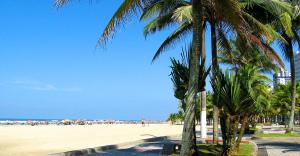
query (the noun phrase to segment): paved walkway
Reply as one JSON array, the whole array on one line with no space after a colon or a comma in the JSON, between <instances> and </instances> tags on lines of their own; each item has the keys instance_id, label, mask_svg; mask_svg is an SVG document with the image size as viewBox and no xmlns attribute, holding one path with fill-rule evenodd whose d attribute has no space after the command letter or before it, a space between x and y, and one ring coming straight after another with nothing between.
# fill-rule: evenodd
<instances>
[{"instance_id":1,"label":"paved walkway","mask_svg":"<svg viewBox=\"0 0 300 156\"><path fill-rule=\"evenodd\" d=\"M156 142L151 142L138 145L130 147L131 146L123 147L120 149L110 150L88 155L89 156L157 156L161 155L161 154L163 147L164 142L163 141L160 141Z\"/></svg>"},{"instance_id":2,"label":"paved walkway","mask_svg":"<svg viewBox=\"0 0 300 156\"><path fill-rule=\"evenodd\" d=\"M295 139L271 139L269 140L255 140L255 142L258 146L259 150L258 151L258 156L300 156L300 141L296 141Z\"/></svg>"},{"instance_id":3,"label":"paved walkway","mask_svg":"<svg viewBox=\"0 0 300 156\"><path fill-rule=\"evenodd\" d=\"M177 143L181 142L179 141L181 136L178 137L174 137L171 139L162 140L153 142L148 142L138 145L122 147L118 149L104 151L93 154L87 155L90 156L161 156L162 154L164 144ZM211 137L212 139L212 131L208 132L208 137ZM200 138L200 132L197 132L197 137L199 140L197 141L200 141L199 136Z\"/></svg>"},{"instance_id":4,"label":"paved walkway","mask_svg":"<svg viewBox=\"0 0 300 156\"><path fill-rule=\"evenodd\" d=\"M258 146L258 156L300 156L300 139L299 137L289 138L266 138L258 140L253 140ZM284 127L282 126L265 126L263 129L264 133L284 133L285 131ZM300 127L296 127L295 129L295 133L300 133L299 128Z\"/></svg>"},{"instance_id":5,"label":"paved walkway","mask_svg":"<svg viewBox=\"0 0 300 156\"><path fill-rule=\"evenodd\" d=\"M181 137L181 136L177 137L173 137L172 139L160 140L161 141L147 142L139 145L135 145L122 147L118 149L104 151L93 154L89 154L88 156L161 156L162 154L164 144L173 143L178 143ZM209 128L208 131L208 137L212 138L212 128ZM199 140L197 141L200 141L200 132L197 131L197 137ZM221 133L219 133L219 136L221 136ZM246 137L250 138L249 136Z\"/></svg>"},{"instance_id":6,"label":"paved walkway","mask_svg":"<svg viewBox=\"0 0 300 156\"><path fill-rule=\"evenodd\" d=\"M254 141L258 146L259 150L258 152L258 156L300 156L300 138L294 137L296 138L274 138L259 140L254 140ZM120 149L106 151L99 153L88 156L113 156L117 155L124 156L157 156L161 155L164 142L165 143L166 143L166 139L165 141L151 142L146 143L139 145L138 145L131 147L124 147ZM244 137L248 139L251 137L249 136Z\"/></svg>"},{"instance_id":7,"label":"paved walkway","mask_svg":"<svg viewBox=\"0 0 300 156\"><path fill-rule=\"evenodd\" d=\"M160 155L162 149L162 145L158 143L150 143L148 144L138 145L138 146L127 148L115 150L110 150L102 152L96 154L92 154L88 156L134 156L156 156Z\"/></svg>"},{"instance_id":8,"label":"paved walkway","mask_svg":"<svg viewBox=\"0 0 300 156\"><path fill-rule=\"evenodd\" d=\"M275 138L277 139L259 140L255 140L256 144L257 144L259 149L258 152L258 156L300 156L300 142L299 138Z\"/></svg>"},{"instance_id":9,"label":"paved walkway","mask_svg":"<svg viewBox=\"0 0 300 156\"><path fill-rule=\"evenodd\" d=\"M258 151L258 156L300 156L300 138L294 137L296 138L271 138L260 140L254 140L254 141L258 146L259 150ZM172 140L168 140L150 141L139 145L135 145L127 146L117 149L104 151L98 153L87 155L90 156L157 156L162 155L163 146L165 143L176 142L178 141L178 138L174 139L174 137ZM247 135L243 138L246 139L250 139L251 135ZM208 132L208 136L211 137L211 132ZM198 133L197 138L199 135Z\"/></svg>"}]
</instances>

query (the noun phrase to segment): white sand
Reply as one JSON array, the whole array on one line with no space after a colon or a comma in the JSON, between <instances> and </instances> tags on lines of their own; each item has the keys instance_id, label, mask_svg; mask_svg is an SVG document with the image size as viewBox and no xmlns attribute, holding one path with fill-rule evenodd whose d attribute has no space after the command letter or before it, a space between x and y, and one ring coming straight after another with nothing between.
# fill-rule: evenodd
<instances>
[{"instance_id":1,"label":"white sand","mask_svg":"<svg viewBox=\"0 0 300 156\"><path fill-rule=\"evenodd\" d=\"M182 131L182 126L162 124L153 124L143 127L139 124L137 125L86 125L58 126L54 125L44 126L0 126L0 156L39 156L72 150L95 147L105 145L121 143L144 139L153 137L162 136L179 135Z\"/></svg>"}]
</instances>

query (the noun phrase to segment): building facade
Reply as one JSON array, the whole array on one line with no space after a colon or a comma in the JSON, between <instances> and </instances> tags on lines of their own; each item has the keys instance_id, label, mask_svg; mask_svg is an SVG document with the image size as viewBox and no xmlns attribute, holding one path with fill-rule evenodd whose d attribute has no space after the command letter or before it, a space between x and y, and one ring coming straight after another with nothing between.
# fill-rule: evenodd
<instances>
[{"instance_id":1,"label":"building facade","mask_svg":"<svg viewBox=\"0 0 300 156\"><path fill-rule=\"evenodd\" d=\"M283 69L282 68L280 72L273 75L273 87L275 87L279 84L285 85L288 84L289 81L291 81L291 73L287 71L286 71ZM295 71L296 81L299 81L300 83L300 51L297 51L295 54Z\"/></svg>"},{"instance_id":2,"label":"building facade","mask_svg":"<svg viewBox=\"0 0 300 156\"><path fill-rule=\"evenodd\" d=\"M273 75L273 81L274 85L273 83L274 87L275 87L280 84L283 85L287 85L290 80L291 82L291 73L287 71L284 71L283 68L280 72Z\"/></svg>"}]
</instances>

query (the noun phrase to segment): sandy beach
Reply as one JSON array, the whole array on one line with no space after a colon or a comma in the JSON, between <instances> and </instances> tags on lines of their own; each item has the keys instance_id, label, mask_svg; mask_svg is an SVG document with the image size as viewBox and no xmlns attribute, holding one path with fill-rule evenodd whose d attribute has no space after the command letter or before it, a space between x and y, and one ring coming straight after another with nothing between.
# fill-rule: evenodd
<instances>
[{"instance_id":1,"label":"sandy beach","mask_svg":"<svg viewBox=\"0 0 300 156\"><path fill-rule=\"evenodd\" d=\"M176 135L180 134L183 126L163 124L151 124L148 126L142 127L139 123L138 125L132 124L115 124L113 125L76 125L64 126L50 125L28 126L14 125L4 126L0 126L0 156L41 156L61 152L72 150L94 147L105 145L121 143L138 140L154 137Z\"/></svg>"}]
</instances>

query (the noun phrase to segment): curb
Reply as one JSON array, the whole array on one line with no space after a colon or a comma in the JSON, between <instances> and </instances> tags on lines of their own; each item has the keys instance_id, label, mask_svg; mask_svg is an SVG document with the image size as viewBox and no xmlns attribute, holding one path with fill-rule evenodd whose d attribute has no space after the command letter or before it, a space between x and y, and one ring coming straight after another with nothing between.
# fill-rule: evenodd
<instances>
[{"instance_id":1,"label":"curb","mask_svg":"<svg viewBox=\"0 0 300 156\"><path fill-rule=\"evenodd\" d=\"M93 154L109 150L118 149L125 146L132 146L144 143L151 142L163 141L169 139L180 136L178 135L174 135L170 136L166 136L156 137L140 140L127 142L116 144L111 145L99 146L98 147L82 149L69 151L60 153L48 154L51 156L80 156L89 154Z\"/></svg>"},{"instance_id":2,"label":"curb","mask_svg":"<svg viewBox=\"0 0 300 156\"><path fill-rule=\"evenodd\" d=\"M252 156L257 156L258 152L258 148L257 144L253 141L249 140L249 144L250 142L253 146L253 151Z\"/></svg>"},{"instance_id":3,"label":"curb","mask_svg":"<svg viewBox=\"0 0 300 156\"><path fill-rule=\"evenodd\" d=\"M250 138L252 139L250 140L283 140L288 139L299 140L300 142L300 137L262 137L254 136Z\"/></svg>"}]
</instances>

